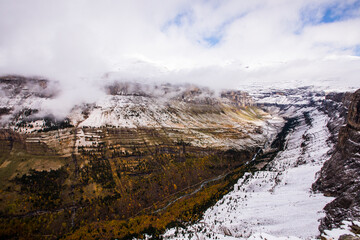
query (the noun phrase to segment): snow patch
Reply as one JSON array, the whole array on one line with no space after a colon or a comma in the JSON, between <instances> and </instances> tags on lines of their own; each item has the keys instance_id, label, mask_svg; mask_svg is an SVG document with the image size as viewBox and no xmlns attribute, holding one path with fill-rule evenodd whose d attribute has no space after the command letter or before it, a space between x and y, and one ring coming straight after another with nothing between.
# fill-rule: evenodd
<instances>
[{"instance_id":1,"label":"snow patch","mask_svg":"<svg viewBox=\"0 0 360 240\"><path fill-rule=\"evenodd\" d=\"M328 240L332 240L339 239L340 236L343 235L349 235L353 236L360 237L360 234L356 234L352 232L352 230L351 226L353 225L358 227L359 229L360 225L360 222L356 221L343 221L340 227L329 230L325 230L324 232L325 233L321 235L324 239Z\"/></svg>"}]
</instances>

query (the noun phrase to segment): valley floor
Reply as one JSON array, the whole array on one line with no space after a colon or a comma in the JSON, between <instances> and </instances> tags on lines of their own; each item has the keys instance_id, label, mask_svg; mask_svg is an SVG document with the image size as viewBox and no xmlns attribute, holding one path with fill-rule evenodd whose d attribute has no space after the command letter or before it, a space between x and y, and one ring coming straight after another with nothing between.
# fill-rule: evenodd
<instances>
[{"instance_id":1,"label":"valley floor","mask_svg":"<svg viewBox=\"0 0 360 240\"><path fill-rule=\"evenodd\" d=\"M318 237L320 233L318 229L319 224L318 220L324 216L322 208L334 198L326 197L319 193L312 192L311 185L316 179L316 174L321 168L325 160L330 156L326 153L334 147L328 143L329 132L326 126L328 117L314 108L309 108L297 112L300 123L287 137L286 149L278 154L264 169L253 174L248 173L243 176L234 187L233 191L226 195L214 206L207 210L199 223L184 228L172 228L164 234L165 239L276 239L309 239ZM307 111L312 121L306 121L303 112Z\"/></svg>"}]
</instances>

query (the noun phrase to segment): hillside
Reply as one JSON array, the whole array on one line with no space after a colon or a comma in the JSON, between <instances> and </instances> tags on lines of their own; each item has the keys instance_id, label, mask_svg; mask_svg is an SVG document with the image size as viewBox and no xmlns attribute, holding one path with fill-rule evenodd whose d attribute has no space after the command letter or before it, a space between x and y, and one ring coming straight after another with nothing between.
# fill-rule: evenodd
<instances>
[{"instance_id":1,"label":"hillside","mask_svg":"<svg viewBox=\"0 0 360 240\"><path fill-rule=\"evenodd\" d=\"M105 95L97 102L75 105L66 118L60 119L45 112L44 107L56 97L57 92L46 95L38 92L53 92L48 81L13 76L2 78L1 108L5 109L1 117L3 127L0 133L1 154L0 159L1 199L0 203L2 236L11 238L24 237L30 238L42 236L65 236L78 228L80 236L84 227L95 233L99 227L106 229L115 221L127 221L137 216L144 221L151 221L140 226L125 226L109 236L123 237L132 232L139 232L154 224L155 219L160 219L156 226L160 229L180 218L186 219L193 218L197 213L197 207L191 204L187 206L189 198L175 203L183 206L158 211L176 198L190 193L201 186L210 186L211 191L201 192L202 196L196 196L191 201L201 205L219 197L218 193L227 189L227 185L241 172L245 162L274 137L284 123L283 118L252 105L250 96L240 91L228 91L219 97L208 89L187 85L183 86L163 85L150 88L132 83L114 83L104 88ZM194 214L188 215L189 210Z\"/></svg>"}]
</instances>

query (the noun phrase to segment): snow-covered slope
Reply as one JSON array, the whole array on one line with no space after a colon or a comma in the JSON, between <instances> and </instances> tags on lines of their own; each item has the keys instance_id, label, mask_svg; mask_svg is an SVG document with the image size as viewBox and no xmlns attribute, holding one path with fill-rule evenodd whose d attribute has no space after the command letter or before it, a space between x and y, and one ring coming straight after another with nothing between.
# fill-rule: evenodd
<instances>
[{"instance_id":1,"label":"snow-covered slope","mask_svg":"<svg viewBox=\"0 0 360 240\"><path fill-rule=\"evenodd\" d=\"M1 87L6 97L0 96L0 114L1 126L32 137L38 141L46 140L44 136L39 136L40 132L49 131L66 128L76 128L77 147L88 147L94 145L93 137L97 134L97 130L90 130L99 128L134 129L155 129L159 132L165 133L165 137L175 142L181 139L195 146L202 147L213 147L221 149L236 149L255 148L264 144L269 136L274 135L285 121L276 114L270 114L257 107L252 105L252 99L247 93L239 91L227 91L218 96L211 90L190 85L173 85L167 84L150 86L142 84L117 82L104 87L104 94L92 103L76 103L63 121L54 116L45 115L44 108L45 103L51 102L54 95L45 95L47 82L43 80L43 89L38 83L25 78L16 77L15 79L4 77ZM88 130L80 130L84 127Z\"/></svg>"},{"instance_id":2,"label":"snow-covered slope","mask_svg":"<svg viewBox=\"0 0 360 240\"><path fill-rule=\"evenodd\" d=\"M292 239L296 238L307 239L319 236L318 225L318 220L324 216L323 207L333 199L311 191L311 186L324 161L328 158L327 152L333 147L327 143L329 135L326 125L328 117L314 108L305 108L297 111L300 123L298 127L288 135L286 144L287 148L278 154L276 158L267 166L266 170L257 172L253 174L248 173L243 176L234 187L233 191L228 194L214 206L206 211L203 218L200 222L185 229L170 229L163 235L167 239L181 239L185 238L198 239L266 239ZM306 122L302 114L305 110L310 113L311 122Z\"/></svg>"}]
</instances>

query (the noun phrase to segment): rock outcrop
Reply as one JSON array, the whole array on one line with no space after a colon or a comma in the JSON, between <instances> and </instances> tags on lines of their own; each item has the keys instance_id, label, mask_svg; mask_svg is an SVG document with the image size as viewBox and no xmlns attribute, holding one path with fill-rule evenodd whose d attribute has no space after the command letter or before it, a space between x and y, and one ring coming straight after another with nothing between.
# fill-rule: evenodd
<instances>
[{"instance_id":1,"label":"rock outcrop","mask_svg":"<svg viewBox=\"0 0 360 240\"><path fill-rule=\"evenodd\" d=\"M327 195L335 197L335 200L328 204L324 209L326 213L326 217L321 220L320 230L328 229L339 225L342 220L347 219L358 219L360 216L360 88L352 95L350 104L348 111L346 125L342 126L339 131L338 140L335 151L332 156L324 165L320 173L319 179L313 184L313 189L324 192Z\"/></svg>"},{"instance_id":2,"label":"rock outcrop","mask_svg":"<svg viewBox=\"0 0 360 240\"><path fill-rule=\"evenodd\" d=\"M221 97L224 98L226 98L233 102L236 106L241 107L251 106L254 105L253 99L250 96L247 92L230 90L229 91L225 91L221 93Z\"/></svg>"},{"instance_id":3,"label":"rock outcrop","mask_svg":"<svg viewBox=\"0 0 360 240\"><path fill-rule=\"evenodd\" d=\"M349 107L350 106L352 93L348 92L342 93L331 92L325 95L325 99L322 103L321 110L329 116L330 120L327 125L331 135L329 139L332 143L336 144L338 141L338 136L341 126L343 126L346 121Z\"/></svg>"}]
</instances>

